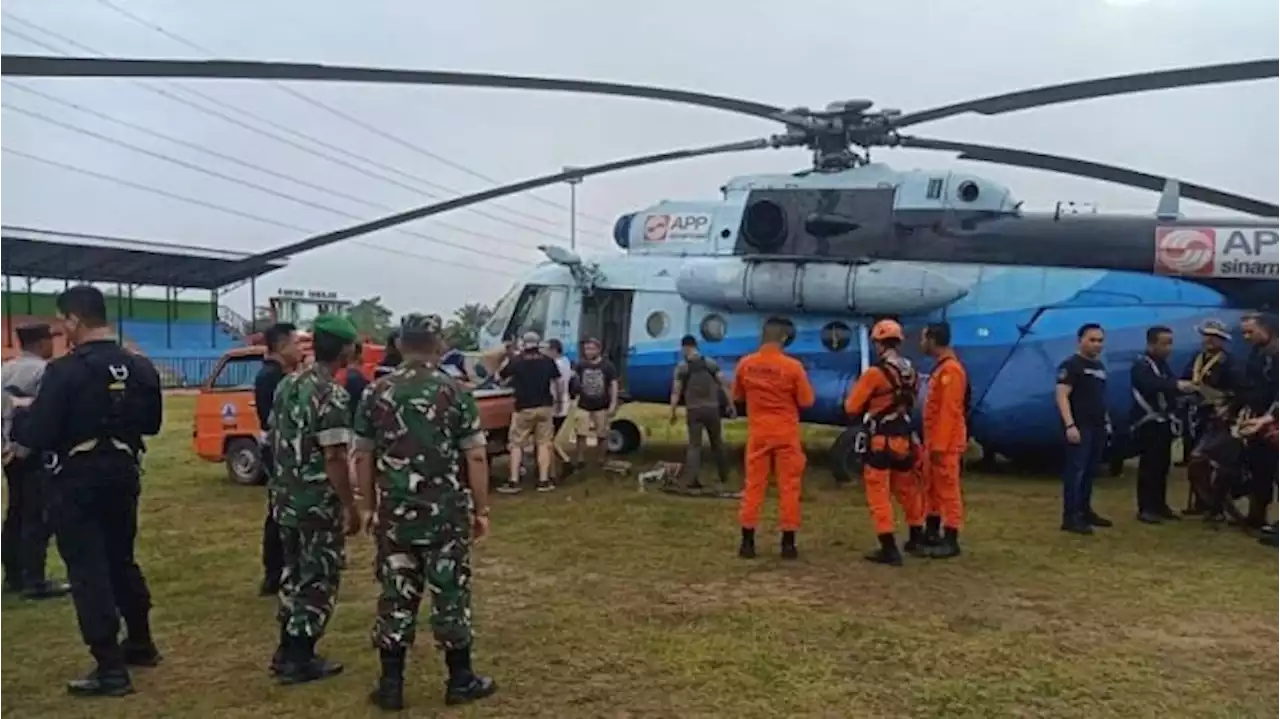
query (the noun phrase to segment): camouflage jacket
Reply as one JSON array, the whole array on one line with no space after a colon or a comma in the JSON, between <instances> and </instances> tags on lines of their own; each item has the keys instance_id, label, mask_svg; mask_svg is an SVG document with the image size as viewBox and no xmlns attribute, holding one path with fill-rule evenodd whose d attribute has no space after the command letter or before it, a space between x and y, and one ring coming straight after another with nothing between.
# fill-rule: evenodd
<instances>
[{"instance_id":1,"label":"camouflage jacket","mask_svg":"<svg viewBox=\"0 0 1280 719\"><path fill-rule=\"evenodd\" d=\"M277 520L282 526L299 527L331 528L340 524L342 513L341 501L327 478L323 448L347 444L351 441L350 399L347 392L322 365L313 364L284 378L276 389L272 406L269 438L275 465L269 484Z\"/></svg>"},{"instance_id":2,"label":"camouflage jacket","mask_svg":"<svg viewBox=\"0 0 1280 719\"><path fill-rule=\"evenodd\" d=\"M353 426L356 450L372 451L375 461L379 527L396 543L432 544L469 536L472 500L465 472L465 450L485 444L476 402L468 391L438 368L419 362L407 362L368 386L357 407Z\"/></svg>"}]
</instances>

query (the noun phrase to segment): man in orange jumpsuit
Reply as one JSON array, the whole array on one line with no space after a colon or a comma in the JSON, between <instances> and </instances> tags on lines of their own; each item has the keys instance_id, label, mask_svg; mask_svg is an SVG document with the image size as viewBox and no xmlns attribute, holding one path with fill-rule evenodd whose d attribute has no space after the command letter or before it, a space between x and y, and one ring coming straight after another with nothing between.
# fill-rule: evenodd
<instances>
[{"instance_id":1,"label":"man in orange jumpsuit","mask_svg":"<svg viewBox=\"0 0 1280 719\"><path fill-rule=\"evenodd\" d=\"M771 464L779 487L779 528L781 532L781 557L794 560L798 555L794 536L800 525L800 503L801 483L806 464L806 457L800 441L799 412L814 405L815 396L802 364L781 351L790 331L789 323L771 318L764 325L760 350L742 358L734 372L733 389L734 402L745 402L748 426L745 463L745 487L740 501L739 522L741 529L740 558L755 558L755 532L768 481Z\"/></svg>"},{"instance_id":2,"label":"man in orange jumpsuit","mask_svg":"<svg viewBox=\"0 0 1280 719\"><path fill-rule=\"evenodd\" d=\"M868 441L864 461L863 478L868 504L880 547L864 556L869 561L901 567L903 560L894 535L894 513L890 498L892 490L904 512L911 535L918 545L923 533L924 510L923 499L916 478L916 443L912 434L911 413L918 385L918 373L899 352L904 336L902 326L894 320L884 319L874 324L871 335L878 357L876 364L868 368L858 380L845 402L845 410L852 418L866 418Z\"/></svg>"},{"instance_id":3,"label":"man in orange jumpsuit","mask_svg":"<svg viewBox=\"0 0 1280 719\"><path fill-rule=\"evenodd\" d=\"M960 487L961 459L967 447L967 373L951 348L951 330L949 324L940 322L928 325L921 333L920 349L935 360L935 367L929 379L923 414L925 501L927 511L925 541L928 555L934 558L950 558L960 555L958 535L964 521ZM944 530L944 535L938 539L939 524Z\"/></svg>"}]
</instances>

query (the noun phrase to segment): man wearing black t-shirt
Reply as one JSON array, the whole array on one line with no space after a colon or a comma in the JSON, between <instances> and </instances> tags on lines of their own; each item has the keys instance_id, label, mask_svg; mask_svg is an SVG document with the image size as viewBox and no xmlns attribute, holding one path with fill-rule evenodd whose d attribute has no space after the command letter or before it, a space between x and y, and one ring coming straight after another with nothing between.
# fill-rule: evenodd
<instances>
[{"instance_id":1,"label":"man wearing black t-shirt","mask_svg":"<svg viewBox=\"0 0 1280 719\"><path fill-rule=\"evenodd\" d=\"M521 351L499 371L499 378L514 390L514 410L510 430L510 474L508 483L497 490L507 495L519 492L519 473L522 462L524 448L531 440L535 446L538 469L538 491L549 491L555 488L550 479L550 467L552 454L554 409L557 403L560 385L554 382L560 375L560 369L553 360L541 351L539 334L529 331L521 338Z\"/></svg>"},{"instance_id":2,"label":"man wearing black t-shirt","mask_svg":"<svg viewBox=\"0 0 1280 719\"><path fill-rule=\"evenodd\" d=\"M601 355L602 345L598 339L588 338L582 344L582 357L573 369L577 380L579 417L577 429L576 465L584 466L588 439L593 436L596 440L594 455L596 464L600 463L605 453L611 421L617 409L619 388L617 371L613 364Z\"/></svg>"},{"instance_id":3,"label":"man wearing black t-shirt","mask_svg":"<svg viewBox=\"0 0 1280 719\"><path fill-rule=\"evenodd\" d=\"M254 382L254 396L255 408L264 438L269 426L269 417L273 403L275 391L281 380L297 366L301 359L301 352L296 339L296 327L289 323L276 323L262 332L267 354ZM260 589L260 596L275 596L279 589L280 577L283 567L283 551L280 532L272 511L273 503L268 495L267 512L264 522L262 540L262 561L264 574ZM270 445L264 441L260 446L261 466L264 473L270 473L274 464L270 451Z\"/></svg>"},{"instance_id":4,"label":"man wearing black t-shirt","mask_svg":"<svg viewBox=\"0 0 1280 719\"><path fill-rule=\"evenodd\" d=\"M1100 359L1104 342L1104 334L1100 325L1088 322L1077 331L1078 351L1059 365L1056 381L1056 404L1063 424L1066 443L1066 459L1063 476L1063 503L1062 530L1079 534L1091 534L1094 527L1111 527L1112 522L1096 514L1091 507L1093 480L1107 443L1110 427L1106 404L1106 367Z\"/></svg>"}]
</instances>

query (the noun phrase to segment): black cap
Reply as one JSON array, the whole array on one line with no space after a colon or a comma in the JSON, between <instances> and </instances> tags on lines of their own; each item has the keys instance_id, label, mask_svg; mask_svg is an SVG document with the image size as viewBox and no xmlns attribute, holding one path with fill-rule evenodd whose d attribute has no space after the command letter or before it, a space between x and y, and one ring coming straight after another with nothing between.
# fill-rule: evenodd
<instances>
[{"instance_id":1,"label":"black cap","mask_svg":"<svg viewBox=\"0 0 1280 719\"><path fill-rule=\"evenodd\" d=\"M16 336L21 345L33 344L42 340L52 338L53 333L49 324L43 323L24 325L16 329Z\"/></svg>"}]
</instances>

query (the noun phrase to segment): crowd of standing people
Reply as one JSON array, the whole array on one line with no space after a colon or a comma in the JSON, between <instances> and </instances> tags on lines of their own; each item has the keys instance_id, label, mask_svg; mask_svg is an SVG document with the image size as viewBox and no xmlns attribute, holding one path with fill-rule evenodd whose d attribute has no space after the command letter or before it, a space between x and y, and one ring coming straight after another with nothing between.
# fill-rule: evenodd
<instances>
[{"instance_id":1,"label":"crowd of standing people","mask_svg":"<svg viewBox=\"0 0 1280 719\"><path fill-rule=\"evenodd\" d=\"M448 673L443 693L447 704L468 703L495 693L498 684L472 668L471 547L489 532L489 471L485 435L464 363L445 345L440 317L412 313L403 318L394 346L372 384L340 373L360 352L356 328L344 317L324 314L314 320L311 361L304 362L293 326L279 324L266 331L267 357L254 385L268 479L261 594L277 597L278 642L268 668L281 684L307 683L338 675L344 666L316 651L337 603L348 540L363 533L375 543L378 601L369 636L382 668L369 700L381 709L403 709L407 651L414 643L422 601L428 600L429 626ZM5 586L33 599L71 593L83 639L96 661L95 670L67 686L77 696L121 696L133 692L129 666L155 666L162 660L150 630L151 592L134 556L142 455L163 420L159 375L149 361L124 349L111 337L102 292L79 285L55 300L72 352L49 363L49 326L21 329L24 355L5 366L5 467L11 509L5 520ZM1249 314L1239 328L1252 349L1238 369L1227 352L1231 331L1218 321L1200 327L1204 346L1180 378L1167 365L1173 337L1169 327L1149 328L1146 351L1130 367L1133 401L1128 430L1138 454L1137 520L1153 524L1180 518L1167 503L1169 464L1183 404L1192 404L1191 513L1220 520L1238 493L1251 499L1241 523L1263 532L1276 480L1277 332L1271 318ZM922 403L917 400L924 378L903 353L908 338L897 321L883 318L870 331L877 360L859 377L843 404L860 429L866 498L878 545L864 557L878 564L901 566L905 554L935 559L960 557L964 512L960 462L968 444L969 382L945 321L929 324L915 340L934 363ZM783 319L765 321L759 350L741 358L731 378L687 336L672 382L671 418L685 405L689 441L685 488L700 489L698 456L706 434L722 486L730 480L721 422L744 410L747 416L745 475L738 511L740 558L756 558L760 513L770 474L779 486L780 557L796 559L806 458L800 437L800 415L816 400L803 365L783 351L792 327ZM576 469L604 455L609 425L619 406L619 375L596 338L586 339L578 363L568 363L560 346L529 332L495 374L515 395L511 431L512 473L498 492L519 492L522 450L532 443L538 466L537 489L551 491L551 442L577 402ZM1083 536L1112 525L1092 505L1093 476L1114 433L1107 407L1104 328L1091 323L1079 328L1077 352L1058 366L1056 394L1067 460L1063 476L1062 530ZM69 586L47 578L42 567L51 529L67 568ZM894 501L907 522L906 541L898 546ZM1263 539L1275 544L1274 525Z\"/></svg>"}]
</instances>

